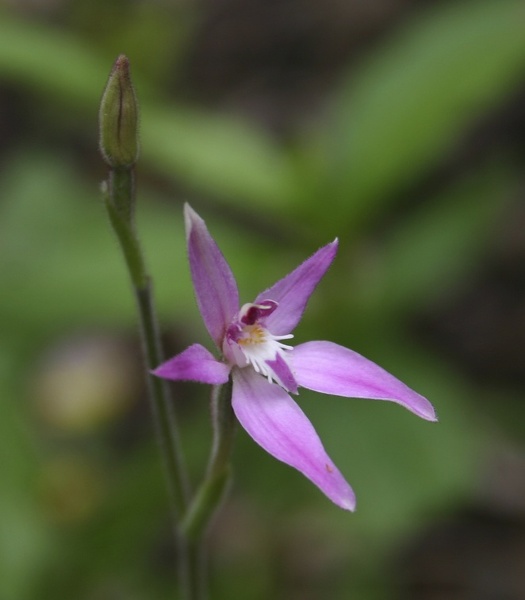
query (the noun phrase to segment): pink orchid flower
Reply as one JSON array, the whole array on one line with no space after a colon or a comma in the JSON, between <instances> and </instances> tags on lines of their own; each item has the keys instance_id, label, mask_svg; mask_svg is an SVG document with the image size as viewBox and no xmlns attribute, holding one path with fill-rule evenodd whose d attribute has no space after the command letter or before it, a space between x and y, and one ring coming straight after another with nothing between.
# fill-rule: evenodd
<instances>
[{"instance_id":1,"label":"pink orchid flower","mask_svg":"<svg viewBox=\"0 0 525 600\"><path fill-rule=\"evenodd\" d=\"M273 457L295 468L314 483L326 496L343 509L355 510L355 493L327 454L310 421L289 394L297 394L299 387L337 396L388 400L400 404L420 417L430 421L438 420L430 402L374 363L349 349L327 341L312 341L292 347L282 342L293 337L291 333L300 321L310 296L334 259L337 249L337 240L321 248L292 272L256 297L254 302L240 306L237 286L232 271L201 218L186 204L185 209L186 231L191 274L199 308L206 327L221 354L220 361L200 344L194 344L157 368L153 374L169 380L190 380L208 384L224 384L232 377L232 408L238 420L249 435Z\"/></svg>"}]
</instances>

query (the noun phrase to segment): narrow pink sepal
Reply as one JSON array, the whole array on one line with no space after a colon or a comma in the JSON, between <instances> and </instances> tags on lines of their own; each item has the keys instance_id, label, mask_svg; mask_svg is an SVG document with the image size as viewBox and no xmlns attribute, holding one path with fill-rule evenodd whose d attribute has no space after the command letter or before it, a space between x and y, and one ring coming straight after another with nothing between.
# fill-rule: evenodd
<instances>
[{"instance_id":1,"label":"narrow pink sepal","mask_svg":"<svg viewBox=\"0 0 525 600\"><path fill-rule=\"evenodd\" d=\"M224 363L217 360L209 351L199 344L194 344L179 354L162 364L151 373L162 378L176 381L183 380L187 380L214 385L226 383L229 377L230 367Z\"/></svg>"},{"instance_id":2,"label":"narrow pink sepal","mask_svg":"<svg viewBox=\"0 0 525 600\"><path fill-rule=\"evenodd\" d=\"M232 405L239 422L255 442L275 458L295 468L314 483L328 498L341 508L353 511L356 504L354 492L329 457L311 423L299 407L280 386L272 384L251 369L234 368L232 372L233 382Z\"/></svg>"},{"instance_id":3,"label":"narrow pink sepal","mask_svg":"<svg viewBox=\"0 0 525 600\"><path fill-rule=\"evenodd\" d=\"M331 342L323 341L313 341L296 346L291 353L290 359L292 368L299 386L319 392L338 396L386 400L396 402L422 418L431 421L438 421L434 409L429 401L373 362L351 350Z\"/></svg>"},{"instance_id":4,"label":"narrow pink sepal","mask_svg":"<svg viewBox=\"0 0 525 600\"><path fill-rule=\"evenodd\" d=\"M266 318L265 324L270 332L275 335L285 335L289 333L296 327L302 316L311 295L331 264L337 252L338 241L337 239L321 248L314 254L293 271L275 284L257 296L255 304L266 299L270 299L278 302L278 308Z\"/></svg>"},{"instance_id":5,"label":"narrow pink sepal","mask_svg":"<svg viewBox=\"0 0 525 600\"><path fill-rule=\"evenodd\" d=\"M186 203L184 208L189 261L193 284L199 309L207 330L219 349L221 349L222 340L227 326L239 309L239 302L237 285L233 274L226 260L208 230L204 220Z\"/></svg>"}]
</instances>

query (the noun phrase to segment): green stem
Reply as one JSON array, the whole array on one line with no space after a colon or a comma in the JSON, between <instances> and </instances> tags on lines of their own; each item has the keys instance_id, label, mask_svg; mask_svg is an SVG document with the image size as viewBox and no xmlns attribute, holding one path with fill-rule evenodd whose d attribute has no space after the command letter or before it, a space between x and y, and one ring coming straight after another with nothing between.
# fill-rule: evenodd
<instances>
[{"instance_id":1,"label":"green stem","mask_svg":"<svg viewBox=\"0 0 525 600\"><path fill-rule=\"evenodd\" d=\"M184 596L187 600L200 600L204 597L201 554L199 544L194 541L190 542L177 524L188 509L189 499L189 491L185 467L181 452L177 425L173 409L173 405L166 382L152 375L151 371L163 362L160 340L158 321L155 309L151 281L146 269L140 245L135 230L134 215L135 189L133 169L121 168L111 170L105 194L106 203L111 223L119 241L130 276L137 304L143 353L146 365L148 388L156 433L163 459L170 497L176 538L178 543L180 571Z\"/></svg>"},{"instance_id":2,"label":"green stem","mask_svg":"<svg viewBox=\"0 0 525 600\"><path fill-rule=\"evenodd\" d=\"M134 289L146 287L148 280L147 271L136 232L134 215L135 201L135 173L133 168L110 169L110 175L105 192L106 205L112 226L116 234L121 246Z\"/></svg>"},{"instance_id":3,"label":"green stem","mask_svg":"<svg viewBox=\"0 0 525 600\"><path fill-rule=\"evenodd\" d=\"M148 279L145 285L141 288L135 288L135 292L140 320L141 338L148 371L147 377L152 409L162 452L164 456L170 489L176 511L179 518L186 511L188 503L188 485L182 458L177 426L172 403L166 381L154 376L148 372L160 365L163 359L159 341L159 333L150 280Z\"/></svg>"},{"instance_id":4,"label":"green stem","mask_svg":"<svg viewBox=\"0 0 525 600\"><path fill-rule=\"evenodd\" d=\"M201 539L210 521L220 504L229 480L231 471L230 462L235 430L235 419L231 404L232 392L232 385L231 380L226 384L214 387L212 392L211 405L214 434L213 444L206 476L195 496L182 523L182 529L186 537L192 542Z\"/></svg>"}]
</instances>

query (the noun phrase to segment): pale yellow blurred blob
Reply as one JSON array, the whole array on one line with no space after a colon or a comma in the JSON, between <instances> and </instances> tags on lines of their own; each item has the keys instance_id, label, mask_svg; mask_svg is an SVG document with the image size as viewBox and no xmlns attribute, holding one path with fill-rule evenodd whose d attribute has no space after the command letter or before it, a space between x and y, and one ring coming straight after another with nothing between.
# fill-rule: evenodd
<instances>
[{"instance_id":1,"label":"pale yellow blurred blob","mask_svg":"<svg viewBox=\"0 0 525 600\"><path fill-rule=\"evenodd\" d=\"M38 417L46 424L68 433L78 434L87 433L116 420L128 410L141 385L141 374L137 359L126 348L124 344L108 336L90 336L67 340L43 357L31 383L31 394Z\"/></svg>"}]
</instances>

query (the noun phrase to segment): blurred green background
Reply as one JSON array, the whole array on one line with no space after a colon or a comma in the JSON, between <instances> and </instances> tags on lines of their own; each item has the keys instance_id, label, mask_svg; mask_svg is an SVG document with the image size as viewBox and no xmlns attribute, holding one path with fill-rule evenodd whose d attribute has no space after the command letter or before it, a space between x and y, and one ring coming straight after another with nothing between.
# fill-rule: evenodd
<instances>
[{"instance_id":1,"label":"blurred green background","mask_svg":"<svg viewBox=\"0 0 525 600\"><path fill-rule=\"evenodd\" d=\"M296 472L272 460L239 429L234 456L234 486L209 535L212 598L234 600L521 599L525 591L525 456L524 452L525 210L523 203L525 148L525 5L518 0L379 0L375 1L255 0L2 0L0 16L0 600L158 600L174 597L175 560L165 488L145 397L132 298L118 248L111 235L98 188L106 173L97 151L97 104L113 61L120 52L128 54L142 109L138 225L154 280L168 354L196 341L211 347L194 302L185 255L181 208L186 199L201 213L232 266L245 303L333 237L340 237L340 254L310 303L294 341L329 339L351 347L388 369L433 401L441 421L430 425L395 405L301 393L299 401L315 425L328 451L358 493L357 513L341 512ZM208 389L183 383L174 387L192 479L197 483L209 450Z\"/></svg>"}]
</instances>

